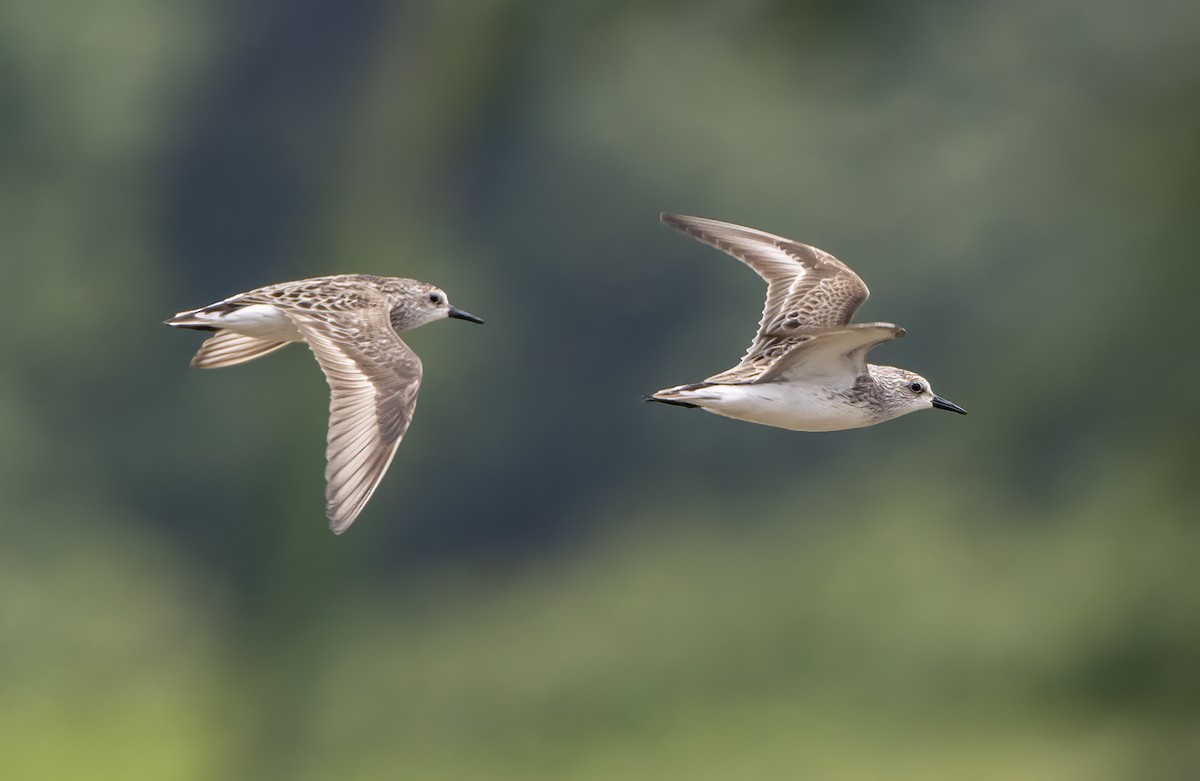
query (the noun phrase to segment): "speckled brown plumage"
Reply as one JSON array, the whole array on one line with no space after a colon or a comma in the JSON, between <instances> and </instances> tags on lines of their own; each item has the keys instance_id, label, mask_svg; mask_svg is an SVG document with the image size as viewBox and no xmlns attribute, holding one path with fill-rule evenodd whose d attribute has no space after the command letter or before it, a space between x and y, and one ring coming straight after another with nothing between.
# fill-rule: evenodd
<instances>
[{"instance_id":1,"label":"speckled brown plumage","mask_svg":"<svg viewBox=\"0 0 1200 781\"><path fill-rule=\"evenodd\" d=\"M450 305L444 292L430 284L411 279L358 275L338 275L277 284L252 290L199 309L180 313L166 323L178 327L217 331L202 346L191 363L198 368L218 368L243 363L273 352L295 341L305 341L312 350L331 388L330 416L326 453L327 515L334 533L345 531L362 511L390 464L413 416L423 372L420 359L397 334L447 316L482 323L479 319Z\"/></svg>"},{"instance_id":2,"label":"speckled brown plumage","mask_svg":"<svg viewBox=\"0 0 1200 781\"><path fill-rule=\"evenodd\" d=\"M715 414L794 430L817 431L862 427L928 407L964 412L961 408L934 395L925 380L913 372L893 367L869 365L865 357L877 344L904 336L905 330L889 323L850 323L851 318L869 295L868 288L854 272L828 252L789 239L742 226L699 217L663 214L661 221L744 262L767 282L766 298L757 333L745 355L736 366L708 377L706 381L662 389L647 399L685 407L699 407Z\"/></svg>"}]
</instances>

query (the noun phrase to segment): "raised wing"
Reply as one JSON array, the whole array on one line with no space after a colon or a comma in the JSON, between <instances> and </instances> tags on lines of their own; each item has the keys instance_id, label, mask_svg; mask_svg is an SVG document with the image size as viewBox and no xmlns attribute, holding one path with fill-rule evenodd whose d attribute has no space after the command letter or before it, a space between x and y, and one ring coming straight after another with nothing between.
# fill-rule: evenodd
<instances>
[{"instance_id":1,"label":"raised wing","mask_svg":"<svg viewBox=\"0 0 1200 781\"><path fill-rule=\"evenodd\" d=\"M757 383L800 380L835 388L851 388L860 377L867 374L866 356L871 349L882 342L903 337L906 331L890 323L863 323L823 329L813 329L795 338L799 340L753 380Z\"/></svg>"},{"instance_id":2,"label":"raised wing","mask_svg":"<svg viewBox=\"0 0 1200 781\"><path fill-rule=\"evenodd\" d=\"M314 353L331 389L330 417L326 451L327 513L332 531L339 534L346 530L361 512L387 470L412 419L422 375L421 361L391 327L386 309L375 308L339 313L335 319L327 313L317 316L294 310L287 310Z\"/></svg>"},{"instance_id":3,"label":"raised wing","mask_svg":"<svg viewBox=\"0 0 1200 781\"><path fill-rule=\"evenodd\" d=\"M754 378L798 342L796 335L805 330L846 325L869 295L868 287L853 271L835 257L817 248L758 230L710 219L663 213L660 218L664 223L728 254L749 266L767 282L767 295L756 336L737 367L714 377L710 381L735 372L742 377Z\"/></svg>"}]
</instances>

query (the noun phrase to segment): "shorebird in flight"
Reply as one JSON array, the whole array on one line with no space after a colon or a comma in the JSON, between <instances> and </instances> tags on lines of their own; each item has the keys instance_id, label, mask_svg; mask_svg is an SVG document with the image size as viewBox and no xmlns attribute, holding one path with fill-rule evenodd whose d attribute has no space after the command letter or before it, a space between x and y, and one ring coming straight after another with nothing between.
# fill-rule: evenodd
<instances>
[{"instance_id":1,"label":"shorebird in flight","mask_svg":"<svg viewBox=\"0 0 1200 781\"><path fill-rule=\"evenodd\" d=\"M798 431L826 431L865 427L920 410L934 408L966 414L966 410L934 393L928 381L909 370L866 363L867 353L878 344L904 336L905 330L889 323L849 323L869 294L867 286L849 267L821 249L757 230L709 219L663 213L662 222L728 254L749 266L767 282L766 300L756 336L738 365L699 382L662 389L645 400L708 411L735 419Z\"/></svg>"},{"instance_id":2,"label":"shorebird in flight","mask_svg":"<svg viewBox=\"0 0 1200 781\"><path fill-rule=\"evenodd\" d=\"M308 279L262 287L198 309L181 312L165 322L170 326L217 332L203 343L190 364L208 370L244 363L303 340L312 350L332 391L326 455L326 512L333 533L342 534L362 511L387 469L412 418L422 377L422 362L397 334L446 317L480 323L484 320L451 305L445 293L433 285L410 279L348 274Z\"/></svg>"}]
</instances>

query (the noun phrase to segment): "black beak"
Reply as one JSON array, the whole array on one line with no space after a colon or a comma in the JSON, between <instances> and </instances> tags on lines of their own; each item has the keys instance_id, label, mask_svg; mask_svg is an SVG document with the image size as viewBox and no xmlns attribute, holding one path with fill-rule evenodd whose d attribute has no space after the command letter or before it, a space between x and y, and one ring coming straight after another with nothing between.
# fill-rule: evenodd
<instances>
[{"instance_id":1,"label":"black beak","mask_svg":"<svg viewBox=\"0 0 1200 781\"><path fill-rule=\"evenodd\" d=\"M939 396L934 395L932 403L934 408L955 412L964 415L968 414L965 409Z\"/></svg>"},{"instance_id":2,"label":"black beak","mask_svg":"<svg viewBox=\"0 0 1200 781\"><path fill-rule=\"evenodd\" d=\"M451 305L448 308L448 316L452 318L460 319L474 323L483 324L484 320L470 313Z\"/></svg>"}]
</instances>

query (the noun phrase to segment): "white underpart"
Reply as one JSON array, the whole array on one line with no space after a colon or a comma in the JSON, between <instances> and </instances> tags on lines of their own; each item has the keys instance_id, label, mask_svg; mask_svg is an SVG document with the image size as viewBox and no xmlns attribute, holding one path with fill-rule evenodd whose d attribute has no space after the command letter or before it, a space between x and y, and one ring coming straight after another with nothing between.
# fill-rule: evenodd
<instances>
[{"instance_id":1,"label":"white underpart","mask_svg":"<svg viewBox=\"0 0 1200 781\"><path fill-rule=\"evenodd\" d=\"M264 304L254 304L225 313L195 313L195 319L210 322L214 325L242 334L269 341L301 341L303 337L290 318L275 306Z\"/></svg>"},{"instance_id":2,"label":"white underpart","mask_svg":"<svg viewBox=\"0 0 1200 781\"><path fill-rule=\"evenodd\" d=\"M864 427L880 421L863 406L850 403L845 397L834 394L827 386L796 382L730 385L714 385L672 397L694 403L712 413L745 421L797 431L828 431Z\"/></svg>"}]
</instances>

